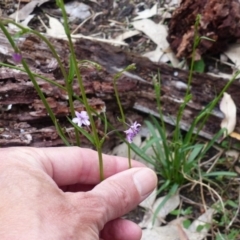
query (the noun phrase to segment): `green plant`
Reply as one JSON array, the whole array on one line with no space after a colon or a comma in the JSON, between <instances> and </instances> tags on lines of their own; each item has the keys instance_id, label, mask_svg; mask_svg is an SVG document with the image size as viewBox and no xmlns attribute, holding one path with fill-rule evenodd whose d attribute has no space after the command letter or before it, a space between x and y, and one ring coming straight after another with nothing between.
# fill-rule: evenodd
<instances>
[{"instance_id":1,"label":"green plant","mask_svg":"<svg viewBox=\"0 0 240 240\"><path fill-rule=\"evenodd\" d=\"M214 204L214 208L218 217L219 218L215 219L214 224L219 228L224 229L220 232L222 233L218 232L216 234L216 239L220 240L221 239L228 240L232 240L239 239L240 235L240 230L235 228L230 228L232 225L234 221L239 214L239 198L238 201L228 200L224 202L224 206L218 203Z\"/></svg>"},{"instance_id":2,"label":"green plant","mask_svg":"<svg viewBox=\"0 0 240 240\"><path fill-rule=\"evenodd\" d=\"M125 132L130 141L125 141L128 145L129 169L131 166L130 149L132 148L135 152L145 160L155 166L156 171L160 178L160 185L157 194L167 191L167 195L158 207L155 213L155 217L158 212L171 196L177 192L180 186L190 180L194 181L199 179L211 182L210 178L214 178L214 180L223 181L226 176L231 177L236 176L234 172L218 171L204 172L198 165L205 156L207 152L215 143L225 130L223 129L216 133L212 140L205 143L197 141L198 134L206 122L210 113L219 101L223 94L228 88L238 75L239 70L234 76L226 85L215 99L204 108L193 121L186 133L182 133L181 128L181 122L184 111L187 105L191 101L192 97L190 92L193 72L203 72L205 64L203 60L195 61L195 57L196 49L201 39L208 39L205 37L199 36L198 27L200 20L200 16L198 14L194 28L195 32L192 57L185 96L175 118L170 116L175 127L171 137L168 136L161 104L161 77L159 72L153 79L153 84L156 97L156 102L159 114L159 121L152 116L150 121L145 122L149 130L150 135L142 149L131 143L131 138L138 134L138 128L139 124L129 126L126 121L117 88L117 82L124 71L128 71L134 68L134 65L130 65L114 76L113 83L116 98L120 111L121 118L118 119L123 123L125 128L130 127ZM100 179L104 179L103 171L102 146L106 137L110 133L106 133L110 127L115 131L108 123L105 115L101 116L94 112L89 105L78 64L93 64L96 68L100 67L94 63L87 61L77 61L71 37L64 5L62 0L56 1L62 11L64 22L64 27L68 40L70 52L69 57L69 69L66 70L54 48L54 47L48 39L38 32L24 27L10 20L5 23L11 23L19 27L20 31L12 37L4 26L4 22L0 21L0 27L5 34L12 46L16 54L21 54L13 39L28 33L34 34L43 40L47 45L51 51L53 56L57 61L65 81L65 85L63 86L49 79L30 71L31 70L23 58L22 63L23 68L2 63L0 65L20 70L27 73L44 105L57 130L59 135L67 146L71 145L64 131L58 120L55 116L38 84L36 78L40 78L58 87L67 92L70 112L69 122L74 126L76 138L76 145L80 146L80 134L84 135L98 151L100 171ZM223 227L232 221L232 217L221 204L217 208L221 217L217 225ZM225 234L217 233L217 239L235 239L239 234L239 230L233 229L229 229L223 233ZM104 124L104 137L99 137L93 115L103 120ZM75 113L73 102L75 99L83 103L86 109L87 115L84 113ZM74 94L72 85L74 80L78 80L80 96ZM183 215L191 213L191 209L173 211L172 214ZM81 117L75 121L85 121L86 128L81 127L82 123L74 124L73 120L76 115ZM228 201L229 205L236 209L237 203ZM221 145L229 147L226 140ZM153 154L145 153L152 149ZM189 225L188 221L185 225Z\"/></svg>"},{"instance_id":3,"label":"green plant","mask_svg":"<svg viewBox=\"0 0 240 240\"><path fill-rule=\"evenodd\" d=\"M24 58L20 60L24 68L20 68L6 64L0 63L3 65L12 68L18 69L22 71L27 73L35 88L46 109L48 114L52 120L59 135L67 146L71 145L69 142L67 137L55 116L37 82L36 77L39 77L47 81L52 84L54 84L67 92L70 112L72 119L77 114L74 109L73 102L73 98L76 98L83 103L86 109L87 115L90 121L91 125L91 129L84 130L75 124L73 124L75 131L76 143L79 147L80 143L79 132L85 135L98 151L100 174L100 179L103 180L104 179L103 170L102 149L102 145L105 138L100 139L98 135L97 128L94 121L93 116L94 112L89 105L88 101L83 84L79 67L72 41L68 24L67 15L65 9L64 4L62 0L56 0L57 5L58 5L62 12L64 23L64 27L65 31L68 41L70 51L69 60L69 69L68 74L65 69L59 57L50 41L44 36L38 32L34 30L24 27L18 24L11 20L4 21L0 21L0 27L3 32L14 50L15 54L15 58L21 56L21 53L16 44L13 38L21 36L27 33L30 33L35 35L45 42L51 51L54 57L57 61L65 81L65 87L61 86L55 83L50 79L45 78L36 74L31 71ZM8 32L4 24L6 23L11 23L18 27L21 30L13 36ZM81 96L81 98L74 96L72 86L73 80L76 76L78 82Z\"/></svg>"},{"instance_id":4,"label":"green plant","mask_svg":"<svg viewBox=\"0 0 240 240\"><path fill-rule=\"evenodd\" d=\"M153 82L155 90L157 106L158 106L159 116L160 121L159 121L151 115L151 121L145 121L150 133L150 136L145 145L141 150L136 146L132 146L133 150L146 161L154 165L158 174L163 178L163 181L167 181L168 185L164 185L166 189L169 189L176 184L179 186L186 182L186 176L195 179L199 178L199 173L198 164L208 151L220 137L226 129L221 129L211 140L205 143L199 143L195 140L205 123L210 113L219 101L223 94L240 73L238 70L233 77L225 86L216 98L205 107L192 122L188 130L185 134L182 134L180 124L184 110L189 102L192 98L190 92L192 77L194 70L194 66L195 52L198 45L202 38L198 35L198 25L200 21L200 16L198 14L195 25L195 34L193 48L192 60L190 65L190 69L187 88L183 102L180 106L177 115L177 116L174 120L172 116L172 122L175 127L171 138L168 137L163 114L160 100L161 92L161 85L160 72ZM154 154L151 156L145 153L150 148L152 148ZM224 173L216 173L216 175L224 175Z\"/></svg>"},{"instance_id":5,"label":"green plant","mask_svg":"<svg viewBox=\"0 0 240 240\"><path fill-rule=\"evenodd\" d=\"M134 152L138 154L143 159L154 166L159 177L161 186L158 190L158 194L165 190L168 192L163 202L158 207L155 213L155 216L171 196L177 192L179 187L188 181L201 180L212 181L208 178L211 176L219 176L226 177L228 173L229 178L237 175L235 173L227 172L213 172L206 174L199 168L199 164L205 156L207 152L224 133L225 129L220 129L211 140L205 143L198 143L197 138L198 134L201 130L206 122L211 112L219 101L223 94L240 73L238 70L231 80L227 83L218 96L215 97L193 120L186 133L182 134L180 123L182 119L183 113L187 105L192 98L190 91L193 73L194 72L195 54L196 48L201 40L201 38L198 33L198 25L200 21L200 17L198 14L195 25L195 34L193 48L192 60L190 65L190 69L187 87L184 99L178 110L176 118L170 117L174 126L174 130L171 136L167 136L167 130L164 121L160 99L161 97L161 80L160 73L153 79L154 89L155 87L156 100L159 113L159 121L151 115L151 122L147 121L145 122L150 135L145 144L141 149L135 145L130 146ZM151 155L146 153L151 149L153 153Z\"/></svg>"},{"instance_id":6,"label":"green plant","mask_svg":"<svg viewBox=\"0 0 240 240\"><path fill-rule=\"evenodd\" d=\"M228 232L230 233L224 234L223 234L219 232L218 232L216 236L216 240L236 240L240 238L240 230L238 229L232 229Z\"/></svg>"},{"instance_id":7,"label":"green plant","mask_svg":"<svg viewBox=\"0 0 240 240\"><path fill-rule=\"evenodd\" d=\"M105 115L103 117L91 108L88 102L80 71L79 65L90 64L94 65L98 69L101 67L97 64L86 60L78 61L75 52L69 28L67 16L64 5L63 0L56 0L56 3L62 12L64 28L68 41L68 46L70 50L69 57L69 69L66 70L52 44L45 36L38 32L29 28L26 28L11 20L7 20L3 22L0 22L0 26L15 52L13 56L16 62L22 62L23 68L3 63L0 63L0 65L19 70L27 73L44 105L56 128L59 135L67 146L71 145L63 129L60 125L48 103L44 94L36 81L36 77L40 78L66 91L68 98L69 109L71 114L71 118L67 116L68 120L73 126L75 130L76 141L76 145L80 146L80 134L84 135L97 150L99 159L100 180L104 180L103 169L102 146L108 134L108 127L110 126L112 130L110 133L117 130L113 129L108 123ZM23 35L31 33L35 35L41 39L49 48L57 62L65 81L65 85L63 86L43 76L36 74L31 71L24 58L22 58L20 51L15 43L14 38L18 38ZM130 127L124 131L126 135L126 141L129 146L134 136L138 133L140 125L136 122L130 125L126 123L124 114L118 94L117 87L117 81L124 71L130 70L134 68L134 64L127 66L123 71L116 74L113 80L113 85L117 101L120 111L121 117L120 121L124 124L125 128ZM100 137L94 120L93 115L104 120L104 131L103 136ZM20 31L12 36L7 30L5 26L8 22L18 27ZM73 100L77 100L84 104L86 111L76 112L73 105ZM73 91L73 83L75 79L77 80L80 92L80 96L76 96ZM129 166L131 169L130 147L128 148L129 162Z\"/></svg>"},{"instance_id":8,"label":"green plant","mask_svg":"<svg viewBox=\"0 0 240 240\"><path fill-rule=\"evenodd\" d=\"M180 215L184 216L192 214L193 211L192 206L187 207L189 208L183 209L178 209L174 210L169 214L177 216Z\"/></svg>"}]
</instances>

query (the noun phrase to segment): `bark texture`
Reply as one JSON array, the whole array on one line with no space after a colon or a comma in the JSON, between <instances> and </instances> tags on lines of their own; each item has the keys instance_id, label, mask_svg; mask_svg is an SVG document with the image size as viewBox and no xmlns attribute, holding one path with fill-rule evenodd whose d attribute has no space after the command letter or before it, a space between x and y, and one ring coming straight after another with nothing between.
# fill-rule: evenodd
<instances>
[{"instance_id":1,"label":"bark texture","mask_svg":"<svg viewBox=\"0 0 240 240\"><path fill-rule=\"evenodd\" d=\"M143 122L144 114L152 113L158 116L153 82L160 73L161 79L161 104L165 119L168 123L173 124L180 105L185 94L188 77L188 72L183 70L173 68L165 64L157 64L141 56L124 51L119 48L102 43L86 40L78 40L75 44L75 50L78 60L89 60L100 64L102 69L98 70L92 64L86 63L79 65L87 95L91 106L100 111L106 107L107 118L114 128L122 128L117 119L119 113L113 87L113 79L114 75L132 63L136 64L136 69L125 73L117 80L117 87L123 107L128 120ZM27 74L8 68L0 67L0 105L2 109L0 119L0 146L20 145L37 146L52 146L63 145L56 131ZM35 36L30 35L19 40L18 45L22 52L23 57L29 64L33 72L49 78L64 86L64 81L58 66L47 46ZM192 100L185 109L181 123L181 128L187 130L192 121L203 108L218 95L225 85L227 80L203 74L193 74L191 90ZM38 83L62 126L64 126L70 140L74 143L74 131L66 118L69 114L67 95L65 91L41 79L37 78ZM221 121L223 116L217 107L210 115L209 119L200 134L209 139L219 131ZM69 47L66 41L54 39L50 39L67 70L69 66ZM12 51L4 35L0 31L1 53L1 62L12 63ZM240 83L236 80L228 90L239 109L238 93L240 89ZM76 80L74 80L73 88L76 95L82 97ZM75 108L79 111L85 107L78 101L74 101ZM110 147L115 144L111 137L106 144ZM238 117L236 132L239 132L240 122ZM104 128L102 122L99 126L99 132Z\"/></svg>"},{"instance_id":2,"label":"bark texture","mask_svg":"<svg viewBox=\"0 0 240 240\"><path fill-rule=\"evenodd\" d=\"M169 31L168 40L177 57L182 57L191 58L192 53L195 27L194 27L198 13L202 17L196 29L200 37L205 37L205 39L201 39L196 52L195 59L199 60L203 54L208 53L216 54L224 51L227 47L229 42L233 42L240 38L240 4L238 0L204 0L200 1L190 0L182 0L180 6L175 11L169 23ZM208 41L206 38L213 39Z\"/></svg>"}]
</instances>

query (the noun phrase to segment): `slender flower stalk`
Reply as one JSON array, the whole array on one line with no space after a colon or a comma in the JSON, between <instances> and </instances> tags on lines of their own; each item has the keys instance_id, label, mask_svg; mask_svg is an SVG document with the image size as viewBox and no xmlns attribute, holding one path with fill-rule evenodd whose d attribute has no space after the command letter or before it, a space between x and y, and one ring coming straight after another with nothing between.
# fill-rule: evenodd
<instances>
[{"instance_id":1,"label":"slender flower stalk","mask_svg":"<svg viewBox=\"0 0 240 240\"><path fill-rule=\"evenodd\" d=\"M127 126L125 119L125 117L122 105L121 104L120 98L118 93L117 84L116 84L118 79L119 79L124 72L130 70L134 70L136 65L132 64L128 66L120 72L115 75L113 81L113 86L115 94L115 95L120 112L121 116L121 122L124 123L125 126ZM136 132L136 127L139 127L135 125L134 125L132 130L131 128L123 132L127 133L126 134L126 139L128 143L128 156L129 168L131 168L131 159L130 152L131 154L130 148L130 144L131 144L134 137L137 133ZM136 121L134 124L136 123L137 125Z\"/></svg>"},{"instance_id":2,"label":"slender flower stalk","mask_svg":"<svg viewBox=\"0 0 240 240\"><path fill-rule=\"evenodd\" d=\"M67 73L61 61L61 60L56 51L51 43L45 36L38 32L38 31L23 27L22 25L17 23L12 20L6 20L5 23L10 23L16 26L20 29L21 29L22 33L31 33L37 36L46 43L49 48L51 51L55 59L57 60L59 68L60 68L65 80L66 90L68 94L68 100L71 113L72 117L74 116L74 109L72 95L73 95L72 90L71 84L69 84L68 79ZM19 51L13 40L13 39L8 38L8 39L14 50L15 51L15 55L12 56L15 63L18 64L14 59L16 59L18 62L19 57L16 54L19 54ZM76 141L78 146L80 146L80 140L79 135L76 129L75 128Z\"/></svg>"},{"instance_id":3,"label":"slender flower stalk","mask_svg":"<svg viewBox=\"0 0 240 240\"><path fill-rule=\"evenodd\" d=\"M139 133L141 125L135 121L130 127L130 128L124 131L126 135L126 139L129 144L128 145L128 156L129 168L133 167L131 165L131 156L130 145L133 141L133 138Z\"/></svg>"},{"instance_id":4,"label":"slender flower stalk","mask_svg":"<svg viewBox=\"0 0 240 240\"><path fill-rule=\"evenodd\" d=\"M93 117L91 113L91 108L88 102L86 94L83 83L82 77L79 69L76 55L71 36L70 30L68 24L67 18L67 14L65 9L63 0L57 0L56 2L62 11L63 21L65 32L67 36L69 44L70 51L72 56L73 63L74 69L75 67L75 72L79 86L83 102L84 105L88 114L92 129L92 133L94 138L94 144L98 152L99 161L99 165L100 179L102 182L104 179L103 167L102 148L101 143L98 135L95 123Z\"/></svg>"},{"instance_id":5,"label":"slender flower stalk","mask_svg":"<svg viewBox=\"0 0 240 240\"><path fill-rule=\"evenodd\" d=\"M34 76L24 59L21 59L23 67L28 75L30 80L32 81L34 87L42 101L50 117L54 124L59 135L63 141L68 147L70 144L67 139L67 138L59 124L55 116L46 99L37 82ZM0 28L3 32L11 45L15 52L16 53L20 54L18 48L13 40L13 39L1 21L0 22Z\"/></svg>"}]
</instances>

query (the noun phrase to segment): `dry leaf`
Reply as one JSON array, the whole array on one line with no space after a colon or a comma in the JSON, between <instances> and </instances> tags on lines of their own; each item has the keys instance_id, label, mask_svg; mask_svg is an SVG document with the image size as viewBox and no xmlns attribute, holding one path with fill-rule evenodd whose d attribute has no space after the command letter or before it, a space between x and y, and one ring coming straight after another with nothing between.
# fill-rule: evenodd
<instances>
[{"instance_id":1,"label":"dry leaf","mask_svg":"<svg viewBox=\"0 0 240 240\"><path fill-rule=\"evenodd\" d=\"M161 24L157 24L152 21L153 20L147 19L143 19L143 20L132 22L134 28L145 33L148 37L162 49L162 51L168 49L169 45L169 44L166 39L167 35L168 35L167 28L165 25Z\"/></svg>"},{"instance_id":2,"label":"dry leaf","mask_svg":"<svg viewBox=\"0 0 240 240\"><path fill-rule=\"evenodd\" d=\"M169 61L169 59L165 52L162 51L160 47L158 47L153 51L151 51L144 54L142 55L150 59L151 61L156 62L165 62L165 63Z\"/></svg>"},{"instance_id":3,"label":"dry leaf","mask_svg":"<svg viewBox=\"0 0 240 240\"><path fill-rule=\"evenodd\" d=\"M20 22L19 25L24 26L22 27L27 27L29 23L33 18L35 15L36 14L31 14L33 15L28 15L25 19L25 20ZM18 31L21 29L15 25L10 23L9 25L8 23L9 28L13 30Z\"/></svg>"},{"instance_id":4,"label":"dry leaf","mask_svg":"<svg viewBox=\"0 0 240 240\"><path fill-rule=\"evenodd\" d=\"M145 228L148 229L152 229L153 227L157 227L161 225L163 221L162 219L156 218L153 224L153 213L151 209L147 209L145 213L143 218L141 222L138 224L140 228L145 229Z\"/></svg>"},{"instance_id":5,"label":"dry leaf","mask_svg":"<svg viewBox=\"0 0 240 240\"><path fill-rule=\"evenodd\" d=\"M17 18L17 20L21 20L20 21L25 19L32 13L36 6L40 6L44 3L50 1L48 0L34 0L32 1L27 4L22 8L20 9L22 10L17 11L10 15L10 18L14 18L13 19Z\"/></svg>"},{"instance_id":6,"label":"dry leaf","mask_svg":"<svg viewBox=\"0 0 240 240\"><path fill-rule=\"evenodd\" d=\"M167 225L162 227L154 227L151 229L144 229L142 232L142 236L141 240L158 240L162 239L167 240L187 240L185 239L194 240L201 240L205 238L206 237L209 230L207 227L203 227L200 232L198 229L200 225L212 224L212 218L214 213L214 209L208 209L205 213L201 215L198 219L193 222L188 229L185 229L182 225L182 221L173 221Z\"/></svg>"},{"instance_id":7,"label":"dry leaf","mask_svg":"<svg viewBox=\"0 0 240 240\"><path fill-rule=\"evenodd\" d=\"M234 170L239 174L240 174L240 167L236 166L234 166Z\"/></svg>"},{"instance_id":8,"label":"dry leaf","mask_svg":"<svg viewBox=\"0 0 240 240\"><path fill-rule=\"evenodd\" d=\"M156 198L157 190L158 189L154 189L154 191L143 201L138 205L142 207L144 207L142 208L148 209L152 208L154 202Z\"/></svg>"},{"instance_id":9,"label":"dry leaf","mask_svg":"<svg viewBox=\"0 0 240 240\"><path fill-rule=\"evenodd\" d=\"M66 36L65 32L64 27L60 21L55 18L51 17L47 15L46 15L49 19L49 26L50 28L47 27L41 19L39 16L39 18L41 22L46 29L46 33L50 36L57 38L64 38Z\"/></svg>"},{"instance_id":10,"label":"dry leaf","mask_svg":"<svg viewBox=\"0 0 240 240\"><path fill-rule=\"evenodd\" d=\"M154 224L153 225L153 221L155 217L154 213L155 213L158 207L165 198L166 196L161 197L156 200L150 209L147 210L141 223L139 223L139 226L142 228L147 228L151 229L153 227L160 226L163 221L164 223L164 218L172 211L176 209L180 202L180 199L179 194L176 194L171 197L168 200L162 207L158 213L155 220Z\"/></svg>"},{"instance_id":11,"label":"dry leaf","mask_svg":"<svg viewBox=\"0 0 240 240\"><path fill-rule=\"evenodd\" d=\"M128 158L128 146L124 141L123 143L118 145L119 146L114 147L114 148L111 152L107 153L111 155L119 156L123 157ZM133 143L138 146L140 147L141 143L141 137L139 133L138 135L133 138ZM134 159L135 159L135 154L131 149L131 158Z\"/></svg>"},{"instance_id":12,"label":"dry leaf","mask_svg":"<svg viewBox=\"0 0 240 240\"><path fill-rule=\"evenodd\" d=\"M169 6L179 5L181 2L181 0L168 0L164 2Z\"/></svg>"},{"instance_id":13,"label":"dry leaf","mask_svg":"<svg viewBox=\"0 0 240 240\"><path fill-rule=\"evenodd\" d=\"M132 20L137 20L149 18L154 16L158 13L157 9L157 5L159 4L155 4L151 9L147 9L143 11L136 13L139 15Z\"/></svg>"},{"instance_id":14,"label":"dry leaf","mask_svg":"<svg viewBox=\"0 0 240 240\"><path fill-rule=\"evenodd\" d=\"M172 16L171 11L170 13L169 9L167 9L163 7L164 8L159 8L158 10L158 14L157 15L161 16L161 22L162 22L167 18L171 18Z\"/></svg>"},{"instance_id":15,"label":"dry leaf","mask_svg":"<svg viewBox=\"0 0 240 240\"><path fill-rule=\"evenodd\" d=\"M204 234L206 238L209 228L207 227L203 227L200 232L199 230L198 232L199 226L206 226L206 224L210 225L212 223L213 215L215 212L215 210L210 208L205 213L200 216L189 226L188 230L193 232L197 232Z\"/></svg>"},{"instance_id":16,"label":"dry leaf","mask_svg":"<svg viewBox=\"0 0 240 240\"><path fill-rule=\"evenodd\" d=\"M165 218L169 213L177 208L180 203L180 199L179 194L174 194L176 195L171 196L168 200L160 210L157 216L161 218ZM165 196L158 198L155 202L153 206L153 212L155 212L156 211L158 207L162 202L165 198Z\"/></svg>"},{"instance_id":17,"label":"dry leaf","mask_svg":"<svg viewBox=\"0 0 240 240\"><path fill-rule=\"evenodd\" d=\"M156 62L163 62L165 63L170 61L171 62L173 67L179 67L179 61L176 57L176 56L169 47L165 52L163 52L161 47L157 46L157 48L153 51L147 52L142 55L150 59L151 61Z\"/></svg>"},{"instance_id":18,"label":"dry leaf","mask_svg":"<svg viewBox=\"0 0 240 240\"><path fill-rule=\"evenodd\" d=\"M178 232L179 240L190 240L185 232L183 228L180 224L177 224L177 228Z\"/></svg>"},{"instance_id":19,"label":"dry leaf","mask_svg":"<svg viewBox=\"0 0 240 240\"><path fill-rule=\"evenodd\" d=\"M230 135L231 137L236 139L240 141L240 134L235 132L234 132L230 133Z\"/></svg>"},{"instance_id":20,"label":"dry leaf","mask_svg":"<svg viewBox=\"0 0 240 240\"><path fill-rule=\"evenodd\" d=\"M157 43L157 48L153 51L152 51L143 55L147 57L152 61L157 62L161 61L164 62L171 61L172 65L173 64L176 68L179 62L175 56L174 56L172 51L170 50L168 41L167 40L168 30L166 26L166 25L154 23L152 20L148 19L144 19L138 21L132 22L134 28L145 33L156 45Z\"/></svg>"},{"instance_id":21,"label":"dry leaf","mask_svg":"<svg viewBox=\"0 0 240 240\"><path fill-rule=\"evenodd\" d=\"M119 35L114 39L121 41L122 41L126 39L130 38L139 34L140 34L140 31L136 30L129 30L131 31L127 31Z\"/></svg>"},{"instance_id":22,"label":"dry leaf","mask_svg":"<svg viewBox=\"0 0 240 240\"><path fill-rule=\"evenodd\" d=\"M237 112L236 106L230 95L228 93L224 93L223 97L220 103L220 109L224 114L225 116L221 123L221 128L226 128L227 130L227 134L228 134L232 133L236 125L236 110Z\"/></svg>"},{"instance_id":23,"label":"dry leaf","mask_svg":"<svg viewBox=\"0 0 240 240\"><path fill-rule=\"evenodd\" d=\"M224 52L233 63L235 64L237 68L240 67L240 57L239 59L240 53L240 45L239 43L235 43L235 44L230 45L226 51Z\"/></svg>"},{"instance_id":24,"label":"dry leaf","mask_svg":"<svg viewBox=\"0 0 240 240\"><path fill-rule=\"evenodd\" d=\"M233 162L234 162L238 159L239 155L239 151L233 150L229 150L225 152L226 157L231 159L232 161ZM230 136L232 134L231 132Z\"/></svg>"},{"instance_id":25,"label":"dry leaf","mask_svg":"<svg viewBox=\"0 0 240 240\"><path fill-rule=\"evenodd\" d=\"M166 225L168 226L159 227L155 227L151 229L144 229L142 232L142 236L141 240L179 240L181 239L179 235L179 230L177 226L178 225ZM181 228L183 229L183 230L186 234L189 240L200 240L204 239L205 235L201 233L195 232L190 232L189 230Z\"/></svg>"}]
</instances>

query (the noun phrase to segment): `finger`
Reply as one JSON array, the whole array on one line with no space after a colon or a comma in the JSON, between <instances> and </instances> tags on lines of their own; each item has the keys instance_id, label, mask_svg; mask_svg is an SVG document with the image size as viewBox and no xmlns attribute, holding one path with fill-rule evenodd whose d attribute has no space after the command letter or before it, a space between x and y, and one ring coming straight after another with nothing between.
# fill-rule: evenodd
<instances>
[{"instance_id":1,"label":"finger","mask_svg":"<svg viewBox=\"0 0 240 240\"><path fill-rule=\"evenodd\" d=\"M148 168L132 168L108 178L99 184L91 191L85 193L85 198L83 199L88 199L88 203L92 204L91 210L93 208L95 209L94 214L89 214L92 221L99 223L105 224L110 221L120 217L132 210L152 192L156 186L157 182L157 178L155 172ZM72 195L73 204L78 208L82 198L82 193L76 193ZM99 230L102 230L103 225L99 225Z\"/></svg>"},{"instance_id":2,"label":"finger","mask_svg":"<svg viewBox=\"0 0 240 240\"><path fill-rule=\"evenodd\" d=\"M86 149L77 147L60 147L56 148L24 148L24 151L28 154L34 155L33 157L42 163L47 174L51 176L56 183L60 186L69 185L80 183L89 184L95 184L99 183L100 176L99 175L99 165L98 156L97 152L90 149ZM128 169L128 159L121 157L111 156L103 154L103 161L104 177L106 178L117 173ZM143 167L144 165L136 161L132 161L132 167ZM17 154L19 155L20 148L16 148L18 149Z\"/></svg>"},{"instance_id":3,"label":"finger","mask_svg":"<svg viewBox=\"0 0 240 240\"><path fill-rule=\"evenodd\" d=\"M52 176L55 182L59 185L71 185L77 183L91 184L95 184L99 183L100 178L99 171L99 163L98 156L97 152L89 149L85 149L76 147L64 147L66 148L51 149L47 148L43 150L46 156L47 156L47 160L51 162L52 170ZM104 177L106 178L117 173L125 170L129 168L127 159L121 157L111 156L103 154L103 163ZM144 165L136 161L132 161L132 166L142 166Z\"/></svg>"},{"instance_id":4,"label":"finger","mask_svg":"<svg viewBox=\"0 0 240 240\"><path fill-rule=\"evenodd\" d=\"M101 238L105 240L140 240L141 238L142 232L140 227L136 224L128 220L124 219L119 219L118 217L118 219L108 222L104 227L104 228L101 232Z\"/></svg>"}]
</instances>

